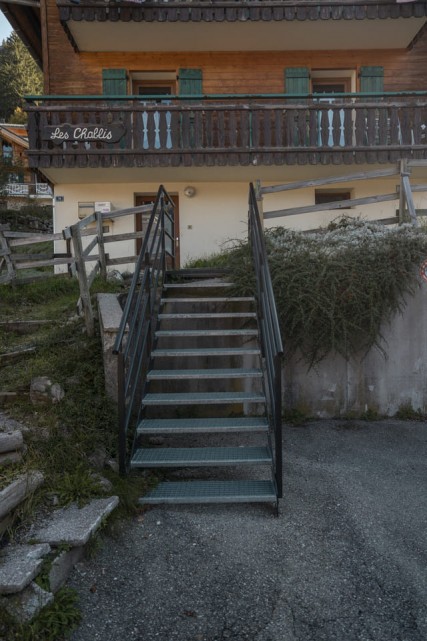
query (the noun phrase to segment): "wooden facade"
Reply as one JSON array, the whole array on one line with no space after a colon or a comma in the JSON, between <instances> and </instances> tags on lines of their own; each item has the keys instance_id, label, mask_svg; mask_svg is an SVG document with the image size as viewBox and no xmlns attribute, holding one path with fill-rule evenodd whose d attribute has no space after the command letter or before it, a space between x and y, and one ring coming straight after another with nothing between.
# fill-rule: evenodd
<instances>
[{"instance_id":1,"label":"wooden facade","mask_svg":"<svg viewBox=\"0 0 427 641\"><path fill-rule=\"evenodd\" d=\"M77 5L65 0L42 0L40 14L42 36L45 99L29 106L30 165L36 167L106 166L151 166L158 164L210 165L259 163L266 164L385 162L407 156L424 158L426 117L427 55L426 2L398 3L387 0L339 3L283 0L244 3L219 1L212 4L203 1L135 4L127 2L103 3L83 0ZM178 31L188 20L194 23L192 28L203 30L205 24L229 22L236 24L246 20L261 23L296 22L325 23L329 20L341 28L375 20L379 23L394 21L398 30L401 20L418 20L416 34L405 48L381 48L297 50L249 50L219 51L163 51L160 39L157 51L144 51L144 40L141 36L141 51L104 50L109 44L117 49L114 37L117 24L138 22L142 35L149 25L158 22L171 22ZM134 94L134 78L144 79L147 74L167 76L177 95L194 94L196 99L190 104L173 98L169 107L144 105L133 99L124 102L124 96ZM124 127L124 133L119 142L76 140L59 145L45 136L46 127L59 126L110 125L113 120ZM366 94L354 99L335 98L329 107L309 98L304 100L286 99L289 94L309 95L313 92L314 78L331 76L345 76L352 93ZM107 24L110 39L97 51L80 50L68 27L81 23ZM186 85L185 72L197 72L197 81ZM108 72L122 74L116 84L106 81ZM86 96L86 102L73 103L73 96ZM64 98L50 103L47 97L60 95ZM117 101L101 100L103 94L109 98L118 95ZM210 98L219 94L223 97L212 104ZM405 92L405 96L387 95Z\"/></svg>"}]
</instances>

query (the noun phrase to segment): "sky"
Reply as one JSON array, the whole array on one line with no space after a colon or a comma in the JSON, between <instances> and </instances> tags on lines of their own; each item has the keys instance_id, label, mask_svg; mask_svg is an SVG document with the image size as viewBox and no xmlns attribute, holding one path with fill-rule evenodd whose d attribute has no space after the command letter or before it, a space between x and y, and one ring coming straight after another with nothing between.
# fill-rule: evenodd
<instances>
[{"instance_id":1,"label":"sky","mask_svg":"<svg viewBox=\"0 0 427 641\"><path fill-rule=\"evenodd\" d=\"M12 29L9 23L2 12L0 10L0 43L9 36L12 30Z\"/></svg>"}]
</instances>

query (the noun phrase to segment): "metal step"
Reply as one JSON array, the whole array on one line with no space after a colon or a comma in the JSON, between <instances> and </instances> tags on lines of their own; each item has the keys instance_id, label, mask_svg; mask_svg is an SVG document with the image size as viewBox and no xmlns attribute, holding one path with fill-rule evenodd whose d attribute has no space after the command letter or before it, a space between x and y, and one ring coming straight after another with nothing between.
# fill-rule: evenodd
<instances>
[{"instance_id":1,"label":"metal step","mask_svg":"<svg viewBox=\"0 0 427 641\"><path fill-rule=\"evenodd\" d=\"M241 480L237 481L197 481L175 482L162 482L145 496L139 499L139 504L188 504L211 503L253 503L276 502L277 498L273 482L269 480Z\"/></svg>"},{"instance_id":2,"label":"metal step","mask_svg":"<svg viewBox=\"0 0 427 641\"><path fill-rule=\"evenodd\" d=\"M272 454L268 447L259 446L257 447L236 447L172 448L141 448L136 450L132 458L131 463L131 468L190 467L221 466L255 464L270 464L272 460Z\"/></svg>"},{"instance_id":3,"label":"metal step","mask_svg":"<svg viewBox=\"0 0 427 641\"><path fill-rule=\"evenodd\" d=\"M196 297L190 297L188 298L161 298L161 304L170 303L203 303L220 302L227 303L244 302L248 302L253 303L255 299L252 297L202 297L204 298Z\"/></svg>"},{"instance_id":4,"label":"metal step","mask_svg":"<svg viewBox=\"0 0 427 641\"><path fill-rule=\"evenodd\" d=\"M260 355L260 350L257 348L244 347L238 348L231 347L229 348L194 348L156 349L152 351L152 357L172 357L203 356L233 356L256 355Z\"/></svg>"},{"instance_id":5,"label":"metal step","mask_svg":"<svg viewBox=\"0 0 427 641\"><path fill-rule=\"evenodd\" d=\"M202 288L205 289L214 288L216 289L233 287L234 283L222 281L210 279L212 280L196 281L190 282L172 283L168 283L164 284L163 288L164 290L179 289L183 288L186 289L198 289Z\"/></svg>"},{"instance_id":6,"label":"metal step","mask_svg":"<svg viewBox=\"0 0 427 641\"><path fill-rule=\"evenodd\" d=\"M266 400L264 395L260 394L244 392L206 392L202 393L166 393L146 394L142 399L142 406L185 405L227 404L242 403L265 403Z\"/></svg>"},{"instance_id":7,"label":"metal step","mask_svg":"<svg viewBox=\"0 0 427 641\"><path fill-rule=\"evenodd\" d=\"M234 336L238 337L243 336L258 336L258 329L219 329L212 330L208 329L200 330L193 329L195 330L161 330L154 332L157 338L192 337L213 337Z\"/></svg>"},{"instance_id":8,"label":"metal step","mask_svg":"<svg viewBox=\"0 0 427 641\"><path fill-rule=\"evenodd\" d=\"M187 312L189 313L166 314L168 313L158 315L158 319L161 320L200 319L236 319L240 318L243 319L256 319L257 315L253 312L232 313L232 312L226 313L228 312L222 313L223 312L215 313L195 313Z\"/></svg>"},{"instance_id":9,"label":"metal step","mask_svg":"<svg viewBox=\"0 0 427 641\"><path fill-rule=\"evenodd\" d=\"M241 369L237 368L229 369L193 369L171 370L150 370L147 375L147 380L173 380L177 379L181 380L190 379L196 379L200 380L205 379L219 379L242 378L258 378L262 377L262 369Z\"/></svg>"},{"instance_id":10,"label":"metal step","mask_svg":"<svg viewBox=\"0 0 427 641\"><path fill-rule=\"evenodd\" d=\"M138 435L163 434L174 434L219 433L224 432L228 433L237 432L267 432L269 427L268 420L264 417L231 417L221 418L200 418L166 419L143 419L137 429Z\"/></svg>"}]
</instances>

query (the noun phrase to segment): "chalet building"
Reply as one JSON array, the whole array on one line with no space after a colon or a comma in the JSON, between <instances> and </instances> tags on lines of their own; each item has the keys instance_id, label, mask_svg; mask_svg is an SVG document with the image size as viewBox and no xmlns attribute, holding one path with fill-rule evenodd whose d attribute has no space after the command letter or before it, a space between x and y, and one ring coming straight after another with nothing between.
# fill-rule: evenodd
<instances>
[{"instance_id":1,"label":"chalet building","mask_svg":"<svg viewBox=\"0 0 427 641\"><path fill-rule=\"evenodd\" d=\"M46 205L52 205L52 191L49 183L42 179L37 170L29 168L27 159L28 141L27 129L25 125L2 123L0 127L1 161L3 168L0 202L10 209L16 209L32 200L37 200L37 204Z\"/></svg>"},{"instance_id":2,"label":"chalet building","mask_svg":"<svg viewBox=\"0 0 427 641\"><path fill-rule=\"evenodd\" d=\"M294 0L171 0L167 1L41 0L40 5L0 2L1 7L44 71L44 97L28 100L29 166L41 172L55 189L55 228L62 229L95 209L121 209L150 201L162 183L180 206L176 242L182 265L190 258L215 252L227 239L245 236L248 183L259 180L263 186L380 170L375 180L341 183L331 188L308 186L298 191L264 196L264 211L396 192L399 182L390 172L400 160L427 158L427 2ZM265 225L285 224L296 229L312 229L336 217L336 210L270 219ZM363 207L354 206L345 212L374 219L395 217L397 203L392 200ZM411 181L423 183L423 168L412 169ZM415 193L416 208L427 208L424 194ZM128 224L117 219L110 230L120 234ZM137 217L133 225L139 230L145 222Z\"/></svg>"}]
</instances>

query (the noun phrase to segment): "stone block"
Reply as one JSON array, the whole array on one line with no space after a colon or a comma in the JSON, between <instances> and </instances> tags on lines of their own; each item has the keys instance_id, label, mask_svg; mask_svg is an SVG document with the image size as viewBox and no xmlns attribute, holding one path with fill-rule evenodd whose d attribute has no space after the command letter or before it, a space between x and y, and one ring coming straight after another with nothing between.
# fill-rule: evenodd
<instances>
[{"instance_id":1,"label":"stone block","mask_svg":"<svg viewBox=\"0 0 427 641\"><path fill-rule=\"evenodd\" d=\"M39 613L41 609L52 602L54 598L53 594L44 590L33 581L26 589L19 593L11 596L1 598L0 604L9 614L17 620L23 622L29 622Z\"/></svg>"},{"instance_id":2,"label":"stone block","mask_svg":"<svg viewBox=\"0 0 427 641\"><path fill-rule=\"evenodd\" d=\"M76 547L68 551L62 551L53 562L49 574L49 584L51 592L55 594L65 583L74 567L84 556L84 546Z\"/></svg>"},{"instance_id":3,"label":"stone block","mask_svg":"<svg viewBox=\"0 0 427 641\"><path fill-rule=\"evenodd\" d=\"M74 504L68 507L57 510L50 518L50 522L45 526L35 532L34 537L35 541L48 543L53 546L58 546L62 544L66 544L74 547L85 545L88 541L93 533L99 528L104 518L108 516L118 504L119 500L117 496L113 496L108 498L96 499L92 501L87 505L80 509Z\"/></svg>"},{"instance_id":4,"label":"stone block","mask_svg":"<svg viewBox=\"0 0 427 641\"><path fill-rule=\"evenodd\" d=\"M50 546L46 543L37 545L15 545L6 547L3 551L0 558L0 594L12 594L22 591L33 579L38 574L43 563L43 559L50 551Z\"/></svg>"}]
</instances>

